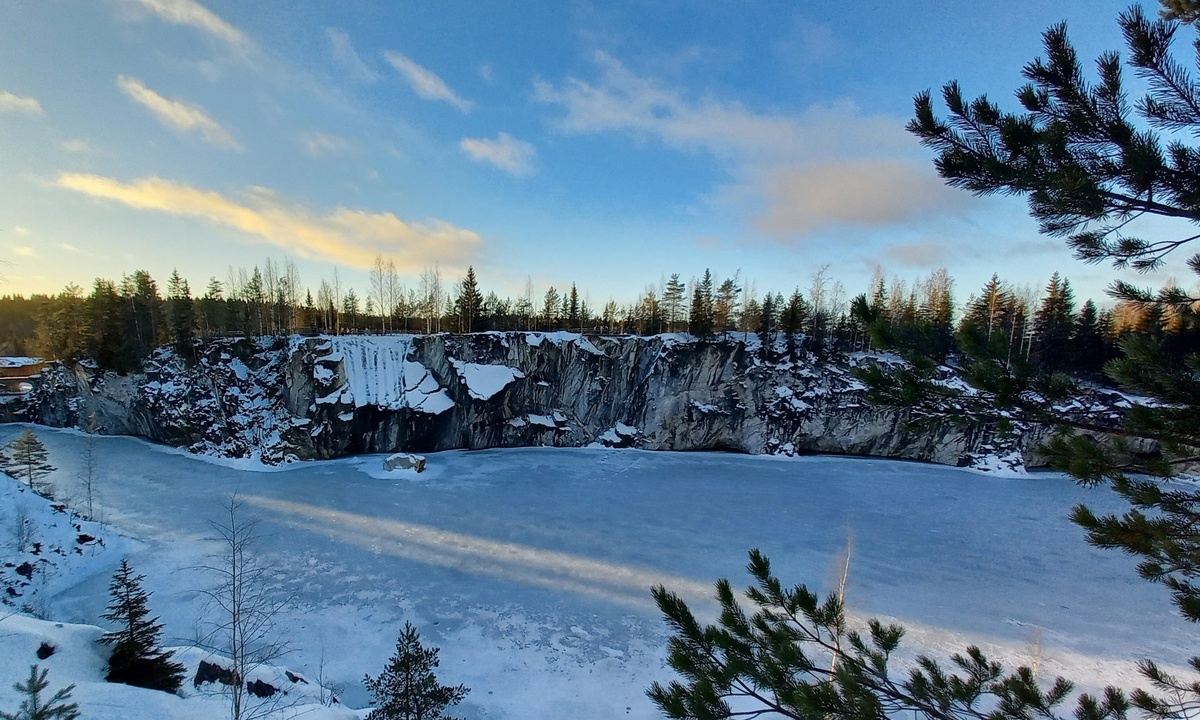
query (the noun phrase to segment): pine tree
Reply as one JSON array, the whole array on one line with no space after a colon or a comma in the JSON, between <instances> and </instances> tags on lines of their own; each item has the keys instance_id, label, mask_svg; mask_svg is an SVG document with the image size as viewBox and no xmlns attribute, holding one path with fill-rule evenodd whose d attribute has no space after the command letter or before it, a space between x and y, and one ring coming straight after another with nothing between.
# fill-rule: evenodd
<instances>
[{"instance_id":1,"label":"pine tree","mask_svg":"<svg viewBox=\"0 0 1200 720\"><path fill-rule=\"evenodd\" d=\"M30 428L25 428L8 446L11 453L10 463L6 469L12 475L26 481L31 489L37 492L42 493L40 480L57 469L48 462L48 453L45 447Z\"/></svg>"},{"instance_id":2,"label":"pine tree","mask_svg":"<svg viewBox=\"0 0 1200 720\"><path fill-rule=\"evenodd\" d=\"M407 621L398 641L396 651L381 674L374 678L366 676L364 683L373 696L375 709L368 714L367 720L455 720L444 713L447 708L457 705L470 690L465 685L449 686L439 685L433 670L439 666L438 649L422 647L417 629Z\"/></svg>"},{"instance_id":3,"label":"pine tree","mask_svg":"<svg viewBox=\"0 0 1200 720\"><path fill-rule=\"evenodd\" d=\"M1009 671L974 647L953 656L951 668L930 657L918 657L906 677L888 664L901 645L904 628L871 619L862 631L849 630L842 599L834 592L823 599L803 585L788 587L772 574L769 561L759 550L751 550L747 569L756 583L744 592L751 609L743 607L726 579L718 580L716 598L721 610L716 625L702 625L682 599L660 585L651 591L673 633L668 648L667 663L682 676L682 682L653 683L646 693L668 717L680 720L728 720L740 717L772 716L798 720L879 720L910 716L927 720L1030 720L1058 720L1057 707L1065 701L1073 686L1059 677L1046 691L1040 688L1035 670L1025 666ZM1075 713L1076 720L1123 720L1129 705L1119 691L1111 689L1100 699L1081 695Z\"/></svg>"},{"instance_id":4,"label":"pine tree","mask_svg":"<svg viewBox=\"0 0 1200 720\"><path fill-rule=\"evenodd\" d=\"M162 650L159 645L162 627L157 618L147 619L149 594L141 586L144 576L133 572L127 560L123 559L110 584L111 599L106 612L101 617L120 628L102 635L99 642L113 646L106 679L111 682L176 693L182 682L185 670L183 665L171 661L171 654Z\"/></svg>"},{"instance_id":5,"label":"pine tree","mask_svg":"<svg viewBox=\"0 0 1200 720\"><path fill-rule=\"evenodd\" d=\"M929 92L918 94L910 130L937 153L935 167L948 184L978 193L1025 195L1043 234L1065 237L1079 259L1146 271L1158 267L1170 253L1196 240L1195 226L1200 223L1200 148L1191 143L1200 124L1200 84L1171 47L1180 24L1151 18L1136 4L1120 15L1119 23L1129 50L1126 62L1146 88L1146 94L1132 99L1125 85L1122 55L1108 52L1096 61L1097 79L1091 82L1061 23L1043 35L1046 55L1023 68L1028 83L1016 92L1022 111L1005 113L985 96L966 100L957 83L947 83L942 94L951 117L937 118ZM1120 344L1124 356L1105 365L1105 373L1125 389L1150 400L1132 402L1116 426L1086 411L1071 413L1057 409L1077 388L1061 375L1015 373L986 352L966 358L972 397L954 392L955 415L989 416L1057 427L1059 431L1041 451L1051 464L1085 484L1107 483L1129 505L1123 514L1099 515L1080 505L1071 518L1086 531L1089 544L1124 551L1138 559L1141 577L1167 586L1182 617L1200 623L1200 491L1162 482L1188 469L1200 452L1200 431L1195 420L1200 411L1200 353L1172 350L1160 327L1168 318L1194 333L1200 325L1191 309L1198 299L1173 286L1153 294L1118 280L1109 293L1137 308L1150 333L1130 334ZM1153 689L1128 696L1111 688L1105 696L1125 705L1112 711L1121 718L1131 705L1153 718L1189 718L1200 701L1198 678L1168 675L1151 660L1143 660L1140 670ZM862 376L871 387L867 398L894 404L899 401L915 412L945 404L946 393L927 376L906 371L890 375L874 372ZM1154 215L1180 225L1177 237L1150 240L1134 235L1130 219ZM1194 1L1166 0L1164 16L1200 23ZM1186 260L1194 272L1200 272L1200 254ZM1081 717L1096 717L1098 708L1080 708ZM1144 440L1154 441L1159 451L1146 454ZM1200 671L1200 656L1189 660L1193 671Z\"/></svg>"},{"instance_id":6,"label":"pine tree","mask_svg":"<svg viewBox=\"0 0 1200 720\"><path fill-rule=\"evenodd\" d=\"M29 678L23 683L18 682L13 685L13 689L24 696L19 711L14 714L0 711L0 720L75 720L80 717L77 703L68 703L75 686L71 685L58 691L44 702L40 694L50 686L47 678L48 670L39 670L37 665L31 665Z\"/></svg>"}]
</instances>

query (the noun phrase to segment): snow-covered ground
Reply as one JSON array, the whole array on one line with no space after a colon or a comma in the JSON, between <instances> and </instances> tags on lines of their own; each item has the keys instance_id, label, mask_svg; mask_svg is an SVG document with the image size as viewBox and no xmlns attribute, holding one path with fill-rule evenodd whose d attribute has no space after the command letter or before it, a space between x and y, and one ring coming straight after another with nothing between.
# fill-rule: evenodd
<instances>
[{"instance_id":1,"label":"snow-covered ground","mask_svg":"<svg viewBox=\"0 0 1200 720\"><path fill-rule=\"evenodd\" d=\"M353 708L367 704L361 677L380 672L406 619L415 623L426 642L442 647L439 679L473 688L457 714L472 718L657 718L659 714L643 693L649 682L673 677L663 665L667 632L650 599L649 586L662 582L709 614L712 581L723 576L744 587L747 548L763 548L782 580L830 588L838 555L851 537L853 550L847 599L856 616L885 616L908 625L907 646L943 656L974 642L1007 662L1030 662L1036 653L1043 676L1065 674L1085 689L1137 683L1135 660L1144 656L1180 667L1197 644L1196 630L1172 613L1166 590L1137 579L1130 558L1089 547L1066 514L1079 501L1105 512L1121 507L1108 489L1084 489L1055 474L1003 477L916 463L830 457L778 458L702 453L656 453L631 450L538 448L431 454L425 473L382 471L383 455L297 464L267 472L215 463L129 438L103 438L96 500L109 531L130 535L122 549L145 580L171 645L186 645L204 626L203 580L196 570L213 550L211 523L232 491L261 516L260 559L270 567L273 591L290 600L282 616L294 651L280 663L310 678L320 674L343 687L341 698ZM43 600L51 619L94 625L107 602L107 583L121 553L109 550ZM81 471L81 434L37 428L59 470L50 480L69 487ZM28 672L28 657L0 663L0 710L15 706L9 686ZM21 427L0 425L0 443L7 443ZM13 649L0 626L0 653Z\"/></svg>"}]
</instances>

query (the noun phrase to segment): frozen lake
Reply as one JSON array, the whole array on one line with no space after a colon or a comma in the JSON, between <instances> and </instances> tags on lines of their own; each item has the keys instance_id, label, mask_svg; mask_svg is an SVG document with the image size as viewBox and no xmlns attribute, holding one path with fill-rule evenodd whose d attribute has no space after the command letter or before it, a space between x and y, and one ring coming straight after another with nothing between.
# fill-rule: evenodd
<instances>
[{"instance_id":1,"label":"frozen lake","mask_svg":"<svg viewBox=\"0 0 1200 720\"><path fill-rule=\"evenodd\" d=\"M441 680L473 688L459 713L471 717L659 718L643 691L652 680L672 677L662 665L667 634L649 595L650 584L663 583L706 609L713 581L723 576L744 587L747 549L764 549L783 581L830 589L838 556L850 537L854 546L846 601L856 616L889 616L911 627L906 644L934 654L977 644L1009 661L1028 662L1036 651L1044 674L1065 673L1087 685L1134 682L1133 662L1142 655L1181 665L1196 645L1196 629L1174 616L1166 590L1137 579L1130 558L1089 547L1066 516L1080 501L1104 512L1121 508L1108 489L1085 489L1055 474L1000 478L941 466L824 456L793 459L592 449L522 449L429 454L429 470L421 475L382 473L382 455L303 464L270 473L216 464L128 438L103 438L97 496L105 521L140 541L130 561L144 575L172 643L184 644L195 634L202 604L197 567L212 549L210 524L235 490L261 519L260 558L271 567L278 592L294 598L284 617L295 652L283 662L314 676L323 656L324 674L343 684L349 705L366 704L361 677L380 670L405 619L415 622L425 640L442 648ZM107 602L107 572L61 592L51 605L54 619L95 623ZM69 489L80 469L80 434L37 428L59 470L51 480ZM0 442L7 443L20 427L1 426Z\"/></svg>"}]
</instances>

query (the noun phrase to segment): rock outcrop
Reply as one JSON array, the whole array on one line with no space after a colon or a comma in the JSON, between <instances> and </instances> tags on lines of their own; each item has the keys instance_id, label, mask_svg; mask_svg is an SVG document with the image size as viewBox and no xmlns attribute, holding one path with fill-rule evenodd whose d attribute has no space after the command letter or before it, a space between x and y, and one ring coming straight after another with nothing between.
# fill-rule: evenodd
<instances>
[{"instance_id":1,"label":"rock outcrop","mask_svg":"<svg viewBox=\"0 0 1200 720\"><path fill-rule=\"evenodd\" d=\"M415 336L359 336L211 341L194 367L188 368L166 348L146 361L143 373L126 376L53 366L21 404L6 406L8 417L56 426L90 426L103 433L132 435L227 457L255 457L269 463L363 453L428 452L459 448L602 445L668 450L723 450L757 454L837 453L913 459L953 465L1021 465L1037 432L1000 435L987 425L910 428L905 413L869 406L852 372L857 363L897 361L882 354L855 354L765 362L755 335L733 337L716 342L694 342L675 335L612 338L558 332Z\"/></svg>"}]
</instances>

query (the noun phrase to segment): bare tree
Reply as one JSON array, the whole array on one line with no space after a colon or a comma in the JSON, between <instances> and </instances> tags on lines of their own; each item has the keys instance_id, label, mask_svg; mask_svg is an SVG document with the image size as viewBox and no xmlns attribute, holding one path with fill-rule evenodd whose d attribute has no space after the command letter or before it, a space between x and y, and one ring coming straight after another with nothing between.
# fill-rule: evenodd
<instances>
[{"instance_id":1,"label":"bare tree","mask_svg":"<svg viewBox=\"0 0 1200 720\"><path fill-rule=\"evenodd\" d=\"M405 295L404 287L400 282L394 261L388 258L384 272L384 282L386 301L385 309L389 319L388 323L391 331L395 333L395 317L404 301Z\"/></svg>"},{"instance_id":2,"label":"bare tree","mask_svg":"<svg viewBox=\"0 0 1200 720\"><path fill-rule=\"evenodd\" d=\"M242 499L234 492L223 505L220 518L210 522L220 549L202 569L216 580L213 587L203 591L212 617L209 623L210 630L200 641L201 648L230 657L233 682L229 685L231 720L254 720L278 709L278 703L255 702L246 685L249 674L281 657L288 652L287 642L281 638L278 616L291 599L271 591L268 582L268 568L258 563L255 551L260 539L257 516L248 515Z\"/></svg>"},{"instance_id":3,"label":"bare tree","mask_svg":"<svg viewBox=\"0 0 1200 720\"><path fill-rule=\"evenodd\" d=\"M381 325L381 332L387 333L387 323L388 293L386 264L381 254L376 254L373 265L369 273L369 289L367 297L368 301L374 301L379 310Z\"/></svg>"},{"instance_id":4,"label":"bare tree","mask_svg":"<svg viewBox=\"0 0 1200 720\"><path fill-rule=\"evenodd\" d=\"M94 505L94 483L98 474L99 459L97 451L96 422L94 411L88 418L85 428L86 434L81 453L82 467L80 473L80 480L84 496L84 501L86 508L86 516L88 520L95 520Z\"/></svg>"}]
</instances>

